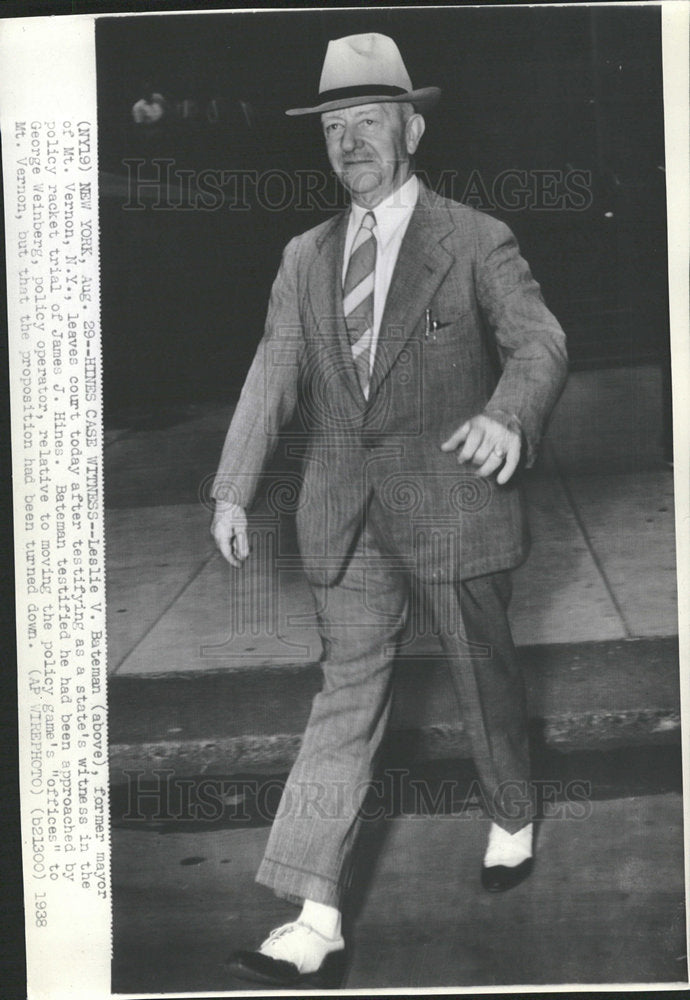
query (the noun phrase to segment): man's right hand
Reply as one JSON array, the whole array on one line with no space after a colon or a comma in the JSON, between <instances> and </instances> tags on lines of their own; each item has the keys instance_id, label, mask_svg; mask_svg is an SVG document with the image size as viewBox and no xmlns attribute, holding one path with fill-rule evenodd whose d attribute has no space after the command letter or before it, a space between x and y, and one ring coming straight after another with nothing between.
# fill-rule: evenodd
<instances>
[{"instance_id":1,"label":"man's right hand","mask_svg":"<svg viewBox=\"0 0 690 1000\"><path fill-rule=\"evenodd\" d=\"M210 529L217 546L226 560L234 567L239 568L248 555L249 551L247 536L247 518L244 508L233 504L224 504L216 509Z\"/></svg>"}]
</instances>

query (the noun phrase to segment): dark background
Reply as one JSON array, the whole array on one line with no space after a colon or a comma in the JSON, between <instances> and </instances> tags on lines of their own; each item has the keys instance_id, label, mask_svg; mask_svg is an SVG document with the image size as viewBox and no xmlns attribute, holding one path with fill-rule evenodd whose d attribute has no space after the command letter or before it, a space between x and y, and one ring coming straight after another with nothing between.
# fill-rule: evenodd
<instances>
[{"instance_id":1,"label":"dark background","mask_svg":"<svg viewBox=\"0 0 690 1000\"><path fill-rule=\"evenodd\" d=\"M472 171L478 171L489 195L494 179L505 169L590 170L592 201L586 211L525 209L514 211L469 200L508 221L567 336L575 368L662 362L668 357L664 148L659 7L576 8L412 9L221 14L102 19L97 24L97 43L101 189L101 274L106 418L112 422L127 410L206 400L231 400L238 392L262 330L268 294L285 241L335 210L266 210L250 192L247 212L226 204L214 210L153 208L158 193L148 187L141 211L128 210L127 159L140 158L140 176L154 174L154 158L174 159L174 169L185 169L328 170L317 117L287 119L284 108L314 103L327 40L361 31L380 31L396 38L415 86L439 85L444 93L438 109L430 115L417 164L435 184L443 171L456 171L452 194L461 200ZM149 91L162 92L171 107L187 99L187 118L171 115L156 125L135 125L131 106ZM213 98L218 121L209 123L206 112Z\"/></svg>"}]
</instances>

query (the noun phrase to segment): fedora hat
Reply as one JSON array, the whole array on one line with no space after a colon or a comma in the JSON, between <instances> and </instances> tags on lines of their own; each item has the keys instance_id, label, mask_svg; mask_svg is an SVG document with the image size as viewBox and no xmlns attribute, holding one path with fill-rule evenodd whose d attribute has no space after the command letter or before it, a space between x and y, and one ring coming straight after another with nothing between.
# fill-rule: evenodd
<instances>
[{"instance_id":1,"label":"fedora hat","mask_svg":"<svg viewBox=\"0 0 690 1000\"><path fill-rule=\"evenodd\" d=\"M343 37L329 42L322 71L317 102L313 107L288 109L285 114L292 116L315 114L370 103L412 103L421 111L431 110L442 92L436 87L414 89L396 43L390 37L377 33L367 33Z\"/></svg>"}]
</instances>

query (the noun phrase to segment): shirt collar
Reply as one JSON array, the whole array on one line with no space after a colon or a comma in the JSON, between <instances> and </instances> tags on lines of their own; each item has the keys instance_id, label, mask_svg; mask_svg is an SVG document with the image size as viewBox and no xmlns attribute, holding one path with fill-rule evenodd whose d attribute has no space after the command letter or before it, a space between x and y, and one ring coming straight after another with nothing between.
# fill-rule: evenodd
<instances>
[{"instance_id":1,"label":"shirt collar","mask_svg":"<svg viewBox=\"0 0 690 1000\"><path fill-rule=\"evenodd\" d=\"M418 178L413 174L404 184L393 192L373 209L376 220L376 229L379 245L384 248L400 225L410 217L418 200L419 188ZM351 224L356 232L361 224L363 217L369 210L353 203L351 207Z\"/></svg>"}]
</instances>

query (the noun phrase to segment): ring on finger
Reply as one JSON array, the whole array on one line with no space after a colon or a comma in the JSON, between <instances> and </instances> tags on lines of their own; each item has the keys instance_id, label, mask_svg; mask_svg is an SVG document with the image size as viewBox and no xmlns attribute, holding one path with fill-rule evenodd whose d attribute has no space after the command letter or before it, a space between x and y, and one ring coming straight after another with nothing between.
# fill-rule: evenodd
<instances>
[{"instance_id":1,"label":"ring on finger","mask_svg":"<svg viewBox=\"0 0 690 1000\"><path fill-rule=\"evenodd\" d=\"M504 448L500 445L496 445L493 449L493 454L500 458L505 457L506 452Z\"/></svg>"}]
</instances>

